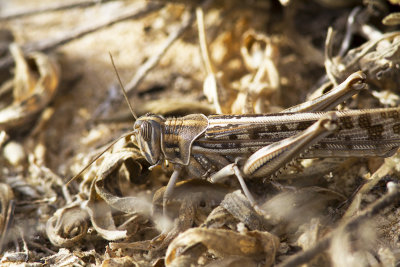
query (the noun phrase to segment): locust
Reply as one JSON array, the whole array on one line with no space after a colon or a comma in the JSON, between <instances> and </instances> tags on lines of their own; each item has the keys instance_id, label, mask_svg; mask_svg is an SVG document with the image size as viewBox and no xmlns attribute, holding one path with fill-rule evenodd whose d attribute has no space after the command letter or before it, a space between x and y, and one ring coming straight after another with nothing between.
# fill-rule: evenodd
<instances>
[{"instance_id":1,"label":"locust","mask_svg":"<svg viewBox=\"0 0 400 267\"><path fill-rule=\"evenodd\" d=\"M163 198L163 210L166 215L166 207L177 181L184 169L192 177L207 179L214 183L231 175L236 176L244 193L255 209L259 210L257 203L248 188L245 181L249 179L260 178L267 179L275 176L285 167L296 159L336 157L387 157L393 155L400 145L400 108L386 108L333 111L331 109L366 87L366 75L360 71L352 74L341 84L321 96L285 110L279 113L265 114L213 115L193 114L176 118L165 118L160 115L149 113L136 119L132 131L122 137L130 136L132 142L137 144L143 156L153 167L167 162L173 165L173 171L166 188Z\"/></svg>"}]
</instances>

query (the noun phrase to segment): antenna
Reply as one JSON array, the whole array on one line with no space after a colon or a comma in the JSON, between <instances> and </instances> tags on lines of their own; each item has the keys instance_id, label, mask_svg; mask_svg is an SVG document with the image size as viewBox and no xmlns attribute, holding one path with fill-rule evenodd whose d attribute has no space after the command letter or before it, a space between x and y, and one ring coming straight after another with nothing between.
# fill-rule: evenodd
<instances>
[{"instance_id":1,"label":"antenna","mask_svg":"<svg viewBox=\"0 0 400 267\"><path fill-rule=\"evenodd\" d=\"M82 174L98 159L116 143L120 140L124 138L129 137L136 133L136 131L135 130L121 136L115 140L109 145L99 154L93 159L77 174L68 180L68 182L64 185L68 186L71 182L75 180ZM110 58L116 75L120 86L123 92L124 97L135 120L138 118L133 109L128 99L126 91L122 83L116 67L112 56L111 52L109 52Z\"/></svg>"},{"instance_id":2,"label":"antenna","mask_svg":"<svg viewBox=\"0 0 400 267\"><path fill-rule=\"evenodd\" d=\"M99 154L93 159L77 174L68 180L68 182L64 185L68 186L70 183L76 179L82 174L98 159L106 152L116 143L120 140L127 137L132 135L136 133L136 131L135 130L121 136L115 140L109 145Z\"/></svg>"},{"instance_id":3,"label":"antenna","mask_svg":"<svg viewBox=\"0 0 400 267\"><path fill-rule=\"evenodd\" d=\"M114 62L113 57L111 53L112 52L109 52L110 58L116 75L120 86L122 90L124 97L135 120L139 119L138 118L133 109L129 100L125 89L122 83L118 72Z\"/></svg>"}]
</instances>

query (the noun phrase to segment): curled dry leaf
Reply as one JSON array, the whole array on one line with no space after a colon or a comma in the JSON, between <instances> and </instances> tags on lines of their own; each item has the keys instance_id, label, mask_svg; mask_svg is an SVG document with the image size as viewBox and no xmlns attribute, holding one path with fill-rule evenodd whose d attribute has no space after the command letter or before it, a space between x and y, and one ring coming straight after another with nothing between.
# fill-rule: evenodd
<instances>
[{"instance_id":1,"label":"curled dry leaf","mask_svg":"<svg viewBox=\"0 0 400 267\"><path fill-rule=\"evenodd\" d=\"M331 80L335 84L337 84L344 80L353 72L360 70L367 74L367 82L373 85L380 90L398 90L400 87L400 73L399 69L400 65L400 32L391 32L382 35L379 39L374 39L369 41L358 47L351 50L342 58L340 57L332 58L332 37L328 33L327 44L327 50L326 67Z\"/></svg>"},{"instance_id":2,"label":"curled dry leaf","mask_svg":"<svg viewBox=\"0 0 400 267\"><path fill-rule=\"evenodd\" d=\"M151 209L151 203L144 200L138 197L123 197L119 196L114 192L119 192L123 189L117 187L120 186L116 180L115 173L127 159L132 159L134 164L135 176L139 176L144 168L139 160L143 158L139 150L135 149L122 149L107 155L106 155L97 173L94 183L94 188L99 197L103 199L110 207L125 213L130 213L139 212L149 214ZM110 188L109 184L115 187L114 188Z\"/></svg>"},{"instance_id":3,"label":"curled dry leaf","mask_svg":"<svg viewBox=\"0 0 400 267\"><path fill-rule=\"evenodd\" d=\"M135 175L141 175L142 167L139 161L142 157L138 150L134 149L121 149L121 150L105 155L102 163L97 173L97 178L94 180L90 189L90 195L86 208L93 226L95 229L104 239L113 241L123 239L136 232L138 228L136 224L142 224L148 222L142 217L137 215L138 212L149 216L151 209L151 203L144 198L133 196L119 196L117 192L121 192L118 181L116 182L116 173L124 162L128 159L132 159L137 166ZM113 217L115 210L132 215L135 219L126 218L126 223L122 222L118 228Z\"/></svg>"},{"instance_id":4,"label":"curled dry leaf","mask_svg":"<svg viewBox=\"0 0 400 267\"><path fill-rule=\"evenodd\" d=\"M158 249L166 248L171 241L180 233L194 226L198 226L204 222L211 211L218 206L226 194L230 192L229 188L225 186L217 184L213 184L205 180L193 179L178 183L174 189L171 199L167 205L168 216L171 218L177 218L173 223L172 228L167 231L163 230L163 233L152 245ZM166 187L163 187L154 194L153 201L155 217L162 212L163 198Z\"/></svg>"},{"instance_id":5,"label":"curled dry leaf","mask_svg":"<svg viewBox=\"0 0 400 267\"><path fill-rule=\"evenodd\" d=\"M244 63L248 70L251 74L244 76L241 80L240 91L235 102L232 106L232 113L264 113L268 111L264 107L267 99L278 92L280 87L280 78L277 66L277 62L279 57L278 46L273 43L266 35L249 30L244 35L240 49Z\"/></svg>"},{"instance_id":6,"label":"curled dry leaf","mask_svg":"<svg viewBox=\"0 0 400 267\"><path fill-rule=\"evenodd\" d=\"M142 168L139 160L142 158L138 150L125 148L112 153L105 154L100 166L97 171L96 177L92 182L90 189L89 201L85 201L78 199L66 208L59 209L51 219L47 222L47 233L52 243L58 246L69 247L83 238L87 231L88 225L87 218L89 217L94 228L101 236L107 240L117 240L125 238L130 234L135 233L138 229L137 225L145 223L146 219L133 213L140 211L149 214L151 207L150 202L144 202L143 199L132 197L122 197L117 195L114 191L121 192L117 187L119 183L115 181L115 173L127 159L133 159L135 166L134 170L136 175L140 175ZM119 227L117 227L113 217L113 211L117 210L133 215L127 217L121 222ZM109 184L115 186L110 192Z\"/></svg>"},{"instance_id":7,"label":"curled dry leaf","mask_svg":"<svg viewBox=\"0 0 400 267\"><path fill-rule=\"evenodd\" d=\"M231 25L231 31L221 33L211 45L211 54L220 72L212 71L208 71L208 75L204 82L203 91L205 96L216 105L216 112L239 114L271 111L265 109L266 98L277 92L280 86L280 77L276 66L279 54L278 47L267 36L262 33L255 33L254 29L246 32L248 20L243 17Z\"/></svg>"},{"instance_id":8,"label":"curled dry leaf","mask_svg":"<svg viewBox=\"0 0 400 267\"><path fill-rule=\"evenodd\" d=\"M205 247L201 242L190 247L185 250L186 253L181 255L175 259L169 264L165 265L169 267L190 266L195 266L200 264L196 264L201 256L203 254L207 252L207 247Z\"/></svg>"},{"instance_id":9,"label":"curled dry leaf","mask_svg":"<svg viewBox=\"0 0 400 267\"><path fill-rule=\"evenodd\" d=\"M13 84L13 101L4 108L0 110L0 130L7 130L23 124L29 121L32 117L45 108L54 97L59 81L59 73L58 66L53 60L43 53L37 52L29 54L25 60L22 50L15 44L11 44L10 49L11 53L15 61L15 74Z\"/></svg>"},{"instance_id":10,"label":"curled dry leaf","mask_svg":"<svg viewBox=\"0 0 400 267\"><path fill-rule=\"evenodd\" d=\"M74 246L78 242L87 234L88 224L88 214L81 206L82 199L77 199L76 201L56 211L56 213L47 221L46 228L46 232L49 239L53 245L61 247L70 247Z\"/></svg>"},{"instance_id":11,"label":"curled dry leaf","mask_svg":"<svg viewBox=\"0 0 400 267\"><path fill-rule=\"evenodd\" d=\"M107 240L113 241L123 239L127 237L127 230L118 230L114 221L111 207L102 199L97 195L93 185L92 187L90 196L87 205L87 209L92 225L101 237Z\"/></svg>"},{"instance_id":12,"label":"curled dry leaf","mask_svg":"<svg viewBox=\"0 0 400 267\"><path fill-rule=\"evenodd\" d=\"M244 33L241 46L240 51L242 55L245 65L249 71L256 71L262 64L266 53L266 49L270 42L269 38L263 34L258 34L253 31L254 30L250 30Z\"/></svg>"},{"instance_id":13,"label":"curled dry leaf","mask_svg":"<svg viewBox=\"0 0 400 267\"><path fill-rule=\"evenodd\" d=\"M267 232L253 231L242 233L238 233L233 231L220 229L215 229L193 228L195 229L190 229L180 235L172 242L168 248L165 261L167 266L174 265L174 261L178 260L189 252L192 246L197 246L200 244L206 247L208 252L214 254L216 257L221 258L236 256L247 258L251 258L256 261L263 262L264 266L271 266L274 261L277 250L279 246L279 238ZM195 259L191 264L197 264L198 257Z\"/></svg>"}]
</instances>

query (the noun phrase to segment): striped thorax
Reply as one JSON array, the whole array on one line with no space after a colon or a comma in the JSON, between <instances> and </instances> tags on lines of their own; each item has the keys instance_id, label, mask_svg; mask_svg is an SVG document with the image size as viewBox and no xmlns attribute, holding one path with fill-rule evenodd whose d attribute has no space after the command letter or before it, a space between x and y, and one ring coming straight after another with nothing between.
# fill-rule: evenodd
<instances>
[{"instance_id":1,"label":"striped thorax","mask_svg":"<svg viewBox=\"0 0 400 267\"><path fill-rule=\"evenodd\" d=\"M142 154L150 164L155 165L164 159L172 163L184 165L188 165L190 160L192 144L197 137L204 133L208 125L208 118L202 114L194 114L179 118L172 118L166 119L159 115L151 114L147 114L139 118L134 125L134 129L136 132L136 139Z\"/></svg>"}]
</instances>

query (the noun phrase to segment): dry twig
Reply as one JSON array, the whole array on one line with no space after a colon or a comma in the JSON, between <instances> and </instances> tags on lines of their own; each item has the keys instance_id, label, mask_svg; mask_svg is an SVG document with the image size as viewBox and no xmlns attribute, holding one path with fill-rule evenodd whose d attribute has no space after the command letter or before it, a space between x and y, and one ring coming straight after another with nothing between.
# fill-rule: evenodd
<instances>
[{"instance_id":1,"label":"dry twig","mask_svg":"<svg viewBox=\"0 0 400 267\"><path fill-rule=\"evenodd\" d=\"M83 1L71 3L64 4L56 4L39 8L29 10L25 10L6 15L0 16L0 21L10 20L19 18L29 16L35 15L43 13L50 12L65 10L75 8L85 8L90 6L112 1L117 1L115 0L90 0L86 1Z\"/></svg>"},{"instance_id":2,"label":"dry twig","mask_svg":"<svg viewBox=\"0 0 400 267\"><path fill-rule=\"evenodd\" d=\"M27 53L35 51L42 51L46 52L54 49L73 40L77 39L83 36L122 21L130 19L139 19L153 12L162 8L164 4L154 3L150 3L143 7L138 9L136 5L115 17L111 19L92 25L82 27L68 33L58 38L43 40L39 42L31 43L22 46L24 53ZM8 68L12 65L13 61L12 56L6 56L0 60L0 70L2 71Z\"/></svg>"},{"instance_id":3,"label":"dry twig","mask_svg":"<svg viewBox=\"0 0 400 267\"><path fill-rule=\"evenodd\" d=\"M195 12L191 10L190 14L186 13L182 17L186 17L180 27L175 31L170 34L157 53L152 56L136 71L135 75L126 86L126 90L129 96L130 95L135 93L137 87L145 77L159 62L162 57L168 49L192 24L195 17Z\"/></svg>"}]
</instances>

